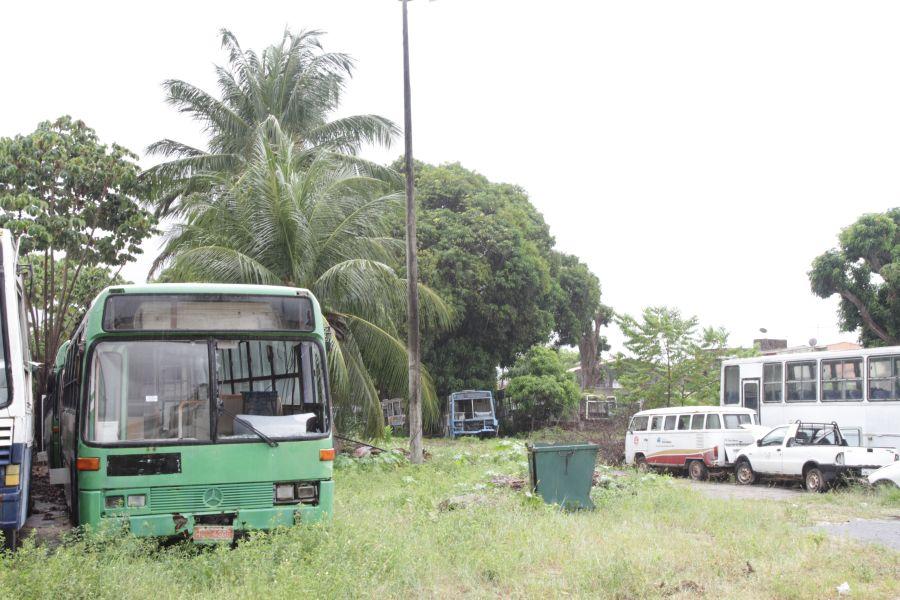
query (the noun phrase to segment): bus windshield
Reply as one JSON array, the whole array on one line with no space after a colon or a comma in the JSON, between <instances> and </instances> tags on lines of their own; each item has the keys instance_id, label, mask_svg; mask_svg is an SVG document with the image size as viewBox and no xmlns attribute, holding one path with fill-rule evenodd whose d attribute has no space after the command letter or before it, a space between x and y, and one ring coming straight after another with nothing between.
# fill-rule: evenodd
<instances>
[{"instance_id":1,"label":"bus windshield","mask_svg":"<svg viewBox=\"0 0 900 600\"><path fill-rule=\"evenodd\" d=\"M300 438L325 432L328 413L326 400L324 366L320 350L314 343L291 340L232 339L226 340L150 340L102 341L96 345L91 363L85 436L87 440L101 445L134 442L172 442L209 443L220 440L260 441L253 428L272 438Z\"/></svg>"}]
</instances>

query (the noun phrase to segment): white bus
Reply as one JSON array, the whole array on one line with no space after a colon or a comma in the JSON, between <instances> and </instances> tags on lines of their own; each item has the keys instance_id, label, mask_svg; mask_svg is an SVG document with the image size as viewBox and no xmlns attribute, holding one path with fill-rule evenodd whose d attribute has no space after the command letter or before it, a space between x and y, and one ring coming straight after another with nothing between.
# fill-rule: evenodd
<instances>
[{"instance_id":1,"label":"white bus","mask_svg":"<svg viewBox=\"0 0 900 600\"><path fill-rule=\"evenodd\" d=\"M626 436L625 453L625 463L631 465L686 469L691 477L698 480L706 479L710 472L719 473L732 467L738 456L738 451L755 441L754 431L743 427L757 425L755 411L738 407L697 406L652 409L638 412L631 418Z\"/></svg>"},{"instance_id":2,"label":"white bus","mask_svg":"<svg viewBox=\"0 0 900 600\"><path fill-rule=\"evenodd\" d=\"M900 449L900 346L858 350L824 351L772 355L722 361L720 401L721 406L741 406L755 411L762 425L773 427L798 420L825 423L836 422L849 445Z\"/></svg>"},{"instance_id":3,"label":"white bus","mask_svg":"<svg viewBox=\"0 0 900 600\"><path fill-rule=\"evenodd\" d=\"M29 500L31 464L34 437L32 379L28 340L28 326L22 284L18 274L17 247L9 231L0 229L0 339L0 431L0 526L6 547L14 548L21 528L27 515Z\"/></svg>"}]
</instances>

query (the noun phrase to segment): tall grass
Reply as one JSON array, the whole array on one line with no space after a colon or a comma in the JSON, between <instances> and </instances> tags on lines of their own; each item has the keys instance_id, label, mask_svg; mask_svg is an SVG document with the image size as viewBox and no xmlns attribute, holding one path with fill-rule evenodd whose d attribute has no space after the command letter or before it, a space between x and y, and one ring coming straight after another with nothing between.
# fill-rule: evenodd
<instances>
[{"instance_id":1,"label":"tall grass","mask_svg":"<svg viewBox=\"0 0 900 600\"><path fill-rule=\"evenodd\" d=\"M496 474L525 475L525 450L518 442L431 442L432 460L420 467L398 460L341 461L337 470L336 514L331 522L254 535L235 547L198 548L186 543L164 548L153 542L125 536L84 535L52 551L27 543L18 553L0 559L0 596L14 598L65 598L398 597L602 597L817 598L833 596L837 585L849 581L854 597L885 598L900 596L900 554L891 550L839 541L802 528L811 521L805 504L767 501L752 502L706 499L664 476L629 474L594 492L596 511L565 513L523 493L489 484ZM441 501L464 494L472 505L458 510L442 510Z\"/></svg>"}]
</instances>

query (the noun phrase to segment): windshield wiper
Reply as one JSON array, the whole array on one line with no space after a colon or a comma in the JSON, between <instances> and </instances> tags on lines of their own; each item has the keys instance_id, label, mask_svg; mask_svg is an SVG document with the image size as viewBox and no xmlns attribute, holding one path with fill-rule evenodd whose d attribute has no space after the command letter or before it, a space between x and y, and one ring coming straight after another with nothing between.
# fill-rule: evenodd
<instances>
[{"instance_id":1,"label":"windshield wiper","mask_svg":"<svg viewBox=\"0 0 900 600\"><path fill-rule=\"evenodd\" d=\"M235 421L244 425L264 441L271 447L277 447L279 444L275 441L260 431L248 421L224 408L224 403L221 399L217 399L217 407L219 414L224 413L232 417Z\"/></svg>"}]
</instances>

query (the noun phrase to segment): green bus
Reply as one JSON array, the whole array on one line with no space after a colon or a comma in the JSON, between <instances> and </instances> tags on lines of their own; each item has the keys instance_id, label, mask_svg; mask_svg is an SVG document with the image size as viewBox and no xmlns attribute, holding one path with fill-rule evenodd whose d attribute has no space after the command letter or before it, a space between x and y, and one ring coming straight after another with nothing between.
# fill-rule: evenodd
<instances>
[{"instance_id":1,"label":"green bus","mask_svg":"<svg viewBox=\"0 0 900 600\"><path fill-rule=\"evenodd\" d=\"M125 526L138 536L184 536L199 542L232 540L236 533L327 519L333 507L333 458L332 419L322 314L315 296L303 289L272 286L212 284L149 284L108 287L95 299L56 366L51 421L59 452L51 455L51 483L64 484L73 524Z\"/></svg>"}]
</instances>

